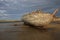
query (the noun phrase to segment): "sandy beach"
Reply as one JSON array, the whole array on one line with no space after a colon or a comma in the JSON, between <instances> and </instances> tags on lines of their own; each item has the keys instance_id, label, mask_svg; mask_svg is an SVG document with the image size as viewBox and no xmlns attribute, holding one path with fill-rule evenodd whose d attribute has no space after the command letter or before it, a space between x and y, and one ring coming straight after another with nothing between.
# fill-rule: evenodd
<instances>
[{"instance_id":1,"label":"sandy beach","mask_svg":"<svg viewBox=\"0 0 60 40\"><path fill-rule=\"evenodd\" d=\"M21 24L21 22L18 26L14 26L15 23L0 23L0 40L60 40L60 24L50 24L49 23L48 28L49 26L48 31L44 32L42 32L38 29L25 25Z\"/></svg>"}]
</instances>

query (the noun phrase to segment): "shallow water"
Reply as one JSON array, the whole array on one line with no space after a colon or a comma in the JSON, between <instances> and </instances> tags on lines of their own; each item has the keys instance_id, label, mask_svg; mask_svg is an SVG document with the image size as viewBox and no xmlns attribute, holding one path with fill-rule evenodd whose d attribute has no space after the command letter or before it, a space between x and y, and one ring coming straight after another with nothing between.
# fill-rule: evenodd
<instances>
[{"instance_id":1,"label":"shallow water","mask_svg":"<svg viewBox=\"0 0 60 40\"><path fill-rule=\"evenodd\" d=\"M20 23L19 26L14 26L15 23L0 23L0 40L60 40L60 24L53 24L47 25L51 27L53 26L55 28L49 28L49 30L45 32L42 32L38 29L28 26L24 25Z\"/></svg>"}]
</instances>

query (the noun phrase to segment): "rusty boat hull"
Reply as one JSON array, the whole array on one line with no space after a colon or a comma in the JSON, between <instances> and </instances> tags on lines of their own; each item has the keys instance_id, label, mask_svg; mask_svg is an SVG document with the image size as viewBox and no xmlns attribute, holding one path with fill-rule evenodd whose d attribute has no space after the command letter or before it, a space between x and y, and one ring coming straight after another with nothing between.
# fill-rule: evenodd
<instances>
[{"instance_id":1,"label":"rusty boat hull","mask_svg":"<svg viewBox=\"0 0 60 40\"><path fill-rule=\"evenodd\" d=\"M52 23L53 17L50 15L52 14L46 13L41 14L43 13L30 13L32 14L27 14L22 17L22 21L26 24L37 26L43 26L49 24L51 21Z\"/></svg>"}]
</instances>

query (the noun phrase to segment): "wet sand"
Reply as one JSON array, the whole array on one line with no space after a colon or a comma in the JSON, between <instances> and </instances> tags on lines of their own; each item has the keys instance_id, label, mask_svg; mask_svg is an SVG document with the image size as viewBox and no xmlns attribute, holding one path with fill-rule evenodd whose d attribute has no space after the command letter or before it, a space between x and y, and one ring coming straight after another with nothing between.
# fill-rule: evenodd
<instances>
[{"instance_id":1,"label":"wet sand","mask_svg":"<svg viewBox=\"0 0 60 40\"><path fill-rule=\"evenodd\" d=\"M49 24L48 26L53 28L49 28L48 31L44 32L42 32L38 29L25 25L21 24L19 26L7 25L1 25L0 28L1 26L0 31L0 40L60 40L60 24ZM2 28L2 27L6 27L7 28Z\"/></svg>"}]
</instances>

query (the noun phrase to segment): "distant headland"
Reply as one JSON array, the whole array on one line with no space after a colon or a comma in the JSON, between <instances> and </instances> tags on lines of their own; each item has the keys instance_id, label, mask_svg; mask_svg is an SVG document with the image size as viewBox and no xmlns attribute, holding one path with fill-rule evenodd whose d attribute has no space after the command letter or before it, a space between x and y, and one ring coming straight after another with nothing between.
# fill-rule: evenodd
<instances>
[{"instance_id":1,"label":"distant headland","mask_svg":"<svg viewBox=\"0 0 60 40\"><path fill-rule=\"evenodd\" d=\"M7 23L12 22L22 22L18 20L0 20L0 23L6 23L9 22Z\"/></svg>"}]
</instances>

